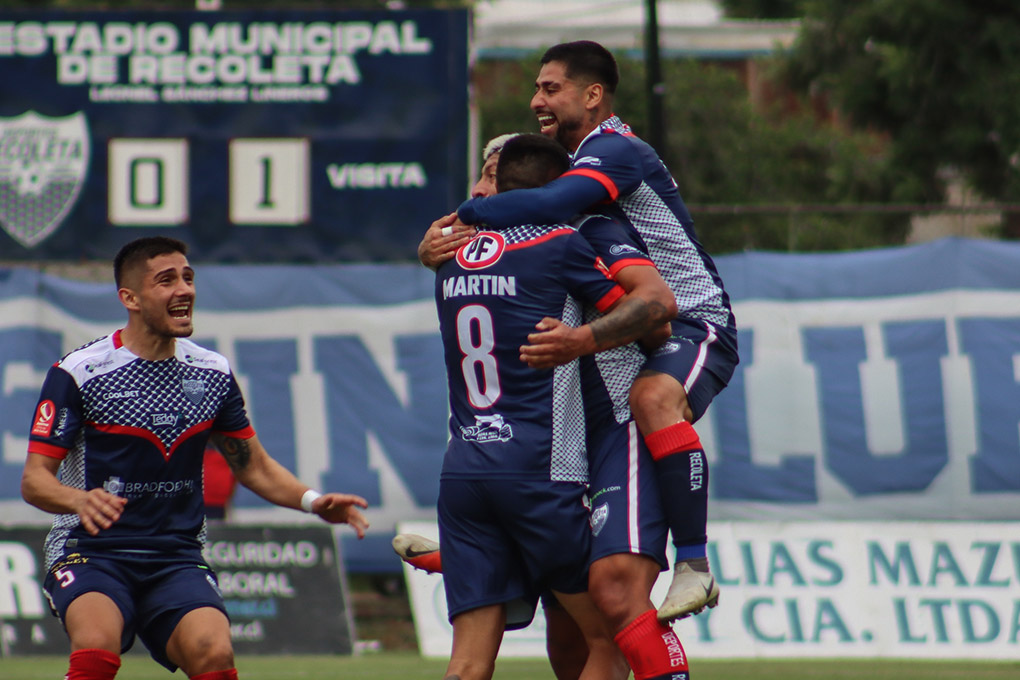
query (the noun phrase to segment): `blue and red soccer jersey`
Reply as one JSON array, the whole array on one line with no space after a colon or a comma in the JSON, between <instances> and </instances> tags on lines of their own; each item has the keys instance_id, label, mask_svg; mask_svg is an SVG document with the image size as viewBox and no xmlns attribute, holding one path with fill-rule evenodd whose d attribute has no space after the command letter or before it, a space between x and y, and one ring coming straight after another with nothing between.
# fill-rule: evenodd
<instances>
[{"instance_id":1,"label":"blue and red soccer jersey","mask_svg":"<svg viewBox=\"0 0 1020 680\"><path fill-rule=\"evenodd\" d=\"M565 221L582 212L601 212L634 227L647 247L647 252L667 284L676 296L680 317L706 321L721 328L736 331L728 297L713 261L697 239L692 219L669 172L649 145L632 134L629 127L614 115L589 134L581 143L573 156L572 167L562 176L542 187L505 192L494 196L469 200L458 208L458 216L466 222L501 228L525 222Z\"/></svg>"},{"instance_id":2,"label":"blue and red soccer jersey","mask_svg":"<svg viewBox=\"0 0 1020 680\"><path fill-rule=\"evenodd\" d=\"M550 479L560 481L586 481L584 426L577 361L552 370L534 370L520 360L519 349L540 320L547 316L575 326L581 323L579 300L604 310L624 294L610 279L589 243L572 227L558 226L519 226L499 232L483 232L437 271L436 294L449 383L451 441L443 465L443 478Z\"/></svg>"},{"instance_id":3,"label":"blue and red soccer jersey","mask_svg":"<svg viewBox=\"0 0 1020 680\"><path fill-rule=\"evenodd\" d=\"M159 361L142 360L123 346L119 330L70 353L48 370L30 433L29 452L61 459L58 477L64 485L86 490L99 487L128 500L120 519L94 537L87 534L75 514L56 515L45 548L48 568L66 552L97 549L170 551L201 548L204 532L202 481L203 452L212 431L248 438L254 434L245 411L243 397L224 357L185 339L177 339L175 356Z\"/></svg>"}]
</instances>

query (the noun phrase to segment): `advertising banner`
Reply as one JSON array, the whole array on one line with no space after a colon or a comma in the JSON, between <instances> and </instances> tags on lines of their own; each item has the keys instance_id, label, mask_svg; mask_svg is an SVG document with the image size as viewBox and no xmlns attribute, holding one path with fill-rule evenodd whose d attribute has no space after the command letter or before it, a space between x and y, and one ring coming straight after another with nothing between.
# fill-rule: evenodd
<instances>
[{"instance_id":1,"label":"advertising banner","mask_svg":"<svg viewBox=\"0 0 1020 680\"><path fill-rule=\"evenodd\" d=\"M689 658L780 657L837 657L1017 659L1020 644L1020 523L918 522L710 522L709 560L722 592L718 606L674 625ZM425 657L449 657L452 639L441 575L427 574L404 565L420 648ZM531 627L505 635L500 656L545 657L544 619L540 608ZM653 589L652 602L660 604L669 587L671 572L663 572ZM435 523L401 524L401 530L437 537Z\"/></svg>"},{"instance_id":2,"label":"advertising banner","mask_svg":"<svg viewBox=\"0 0 1020 680\"><path fill-rule=\"evenodd\" d=\"M921 246L833 255L744 254L717 258L738 322L741 362L731 382L696 425L710 464L710 516L716 520L1020 520L1020 244L947 239ZM345 526L339 529L348 570L396 571L400 566L389 545L397 521L434 520L439 471L448 436L446 382L434 298L434 275L419 265L334 266L198 266L194 340L226 355L244 392L248 413L270 454L316 488L357 493L369 500L370 536L359 542ZM47 522L47 517L20 500L19 483L31 420L45 372L63 354L122 325L126 315L111 284L82 284L19 268L0 271L0 513L11 522ZM242 488L235 500L235 519L255 523L313 522L308 516L271 506Z\"/></svg>"},{"instance_id":3,"label":"advertising banner","mask_svg":"<svg viewBox=\"0 0 1020 680\"><path fill-rule=\"evenodd\" d=\"M464 198L467 184L468 89L467 10L335 11L118 11L90 12L0 10L0 260L110 258L122 242L156 231L190 241L196 261L261 262L412 260L423 229Z\"/></svg>"},{"instance_id":4,"label":"advertising banner","mask_svg":"<svg viewBox=\"0 0 1020 680\"><path fill-rule=\"evenodd\" d=\"M216 573L231 623L231 635L235 651L240 654L352 654L354 631L343 567L331 529L325 526L277 527L210 525L205 557ZM68 655L69 645L60 621L51 612L42 588L45 577L42 547L47 528L0 528L0 656L51 654ZM144 646L137 640L131 652L145 654Z\"/></svg>"}]
</instances>

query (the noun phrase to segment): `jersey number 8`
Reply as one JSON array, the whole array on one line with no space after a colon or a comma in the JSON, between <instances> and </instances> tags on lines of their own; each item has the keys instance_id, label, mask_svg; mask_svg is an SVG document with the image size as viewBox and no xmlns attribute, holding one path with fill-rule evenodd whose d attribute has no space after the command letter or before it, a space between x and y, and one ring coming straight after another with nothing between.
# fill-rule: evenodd
<instances>
[{"instance_id":1,"label":"jersey number 8","mask_svg":"<svg viewBox=\"0 0 1020 680\"><path fill-rule=\"evenodd\" d=\"M459 347L464 356L461 366L470 403L477 408L489 408L499 399L501 393L496 359L491 353L494 347L494 334L491 314L486 307L479 305L469 305L462 308L457 314L457 334Z\"/></svg>"}]
</instances>

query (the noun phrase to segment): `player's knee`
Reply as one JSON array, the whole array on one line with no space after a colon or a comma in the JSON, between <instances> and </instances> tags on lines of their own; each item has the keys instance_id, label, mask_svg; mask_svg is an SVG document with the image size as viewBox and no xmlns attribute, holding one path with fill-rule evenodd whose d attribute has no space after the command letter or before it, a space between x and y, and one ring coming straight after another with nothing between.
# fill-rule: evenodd
<instances>
[{"instance_id":1,"label":"player's knee","mask_svg":"<svg viewBox=\"0 0 1020 680\"><path fill-rule=\"evenodd\" d=\"M608 563L598 566L597 562L591 569L589 585L589 592L596 606L609 622L614 630L620 627L619 623L627 618L631 607L633 582L632 575L626 570L608 561L602 560Z\"/></svg>"},{"instance_id":2,"label":"player's knee","mask_svg":"<svg viewBox=\"0 0 1020 680\"><path fill-rule=\"evenodd\" d=\"M220 670L226 670L234 668L234 658L232 646L229 639L210 638L204 639L190 652L188 662L188 674L191 675Z\"/></svg>"},{"instance_id":3,"label":"player's knee","mask_svg":"<svg viewBox=\"0 0 1020 680\"><path fill-rule=\"evenodd\" d=\"M687 400L686 395L682 387L674 380L650 378L635 380L629 396L630 406L636 420L640 423L654 423L659 428L685 419Z\"/></svg>"}]
</instances>

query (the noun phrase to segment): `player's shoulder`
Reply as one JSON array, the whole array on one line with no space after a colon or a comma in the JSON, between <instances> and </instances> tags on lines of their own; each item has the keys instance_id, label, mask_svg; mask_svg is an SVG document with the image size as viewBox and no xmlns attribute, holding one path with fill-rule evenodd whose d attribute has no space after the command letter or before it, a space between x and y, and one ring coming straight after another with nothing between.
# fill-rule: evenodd
<instances>
[{"instance_id":1,"label":"player's shoulder","mask_svg":"<svg viewBox=\"0 0 1020 680\"><path fill-rule=\"evenodd\" d=\"M197 368L214 370L224 373L230 373L229 361L222 355L210 349L204 347L187 338L178 338L175 355L178 361Z\"/></svg>"},{"instance_id":2,"label":"player's shoulder","mask_svg":"<svg viewBox=\"0 0 1020 680\"><path fill-rule=\"evenodd\" d=\"M118 367L117 345L114 334L109 334L95 339L69 352L56 363L55 367L60 368L74 377L77 383L81 384L90 378L101 374Z\"/></svg>"},{"instance_id":3,"label":"player's shoulder","mask_svg":"<svg viewBox=\"0 0 1020 680\"><path fill-rule=\"evenodd\" d=\"M581 143L575 152L572 162L572 168L582 168L586 167L597 169L601 166L609 163L630 162L634 161L638 155L637 145L642 142L624 124L614 125L607 121L590 133Z\"/></svg>"},{"instance_id":4,"label":"player's shoulder","mask_svg":"<svg viewBox=\"0 0 1020 680\"><path fill-rule=\"evenodd\" d=\"M527 224L513 227L501 231L508 249L516 249L536 246L576 235L578 230L573 226L566 224L557 224L543 225Z\"/></svg>"}]
</instances>

